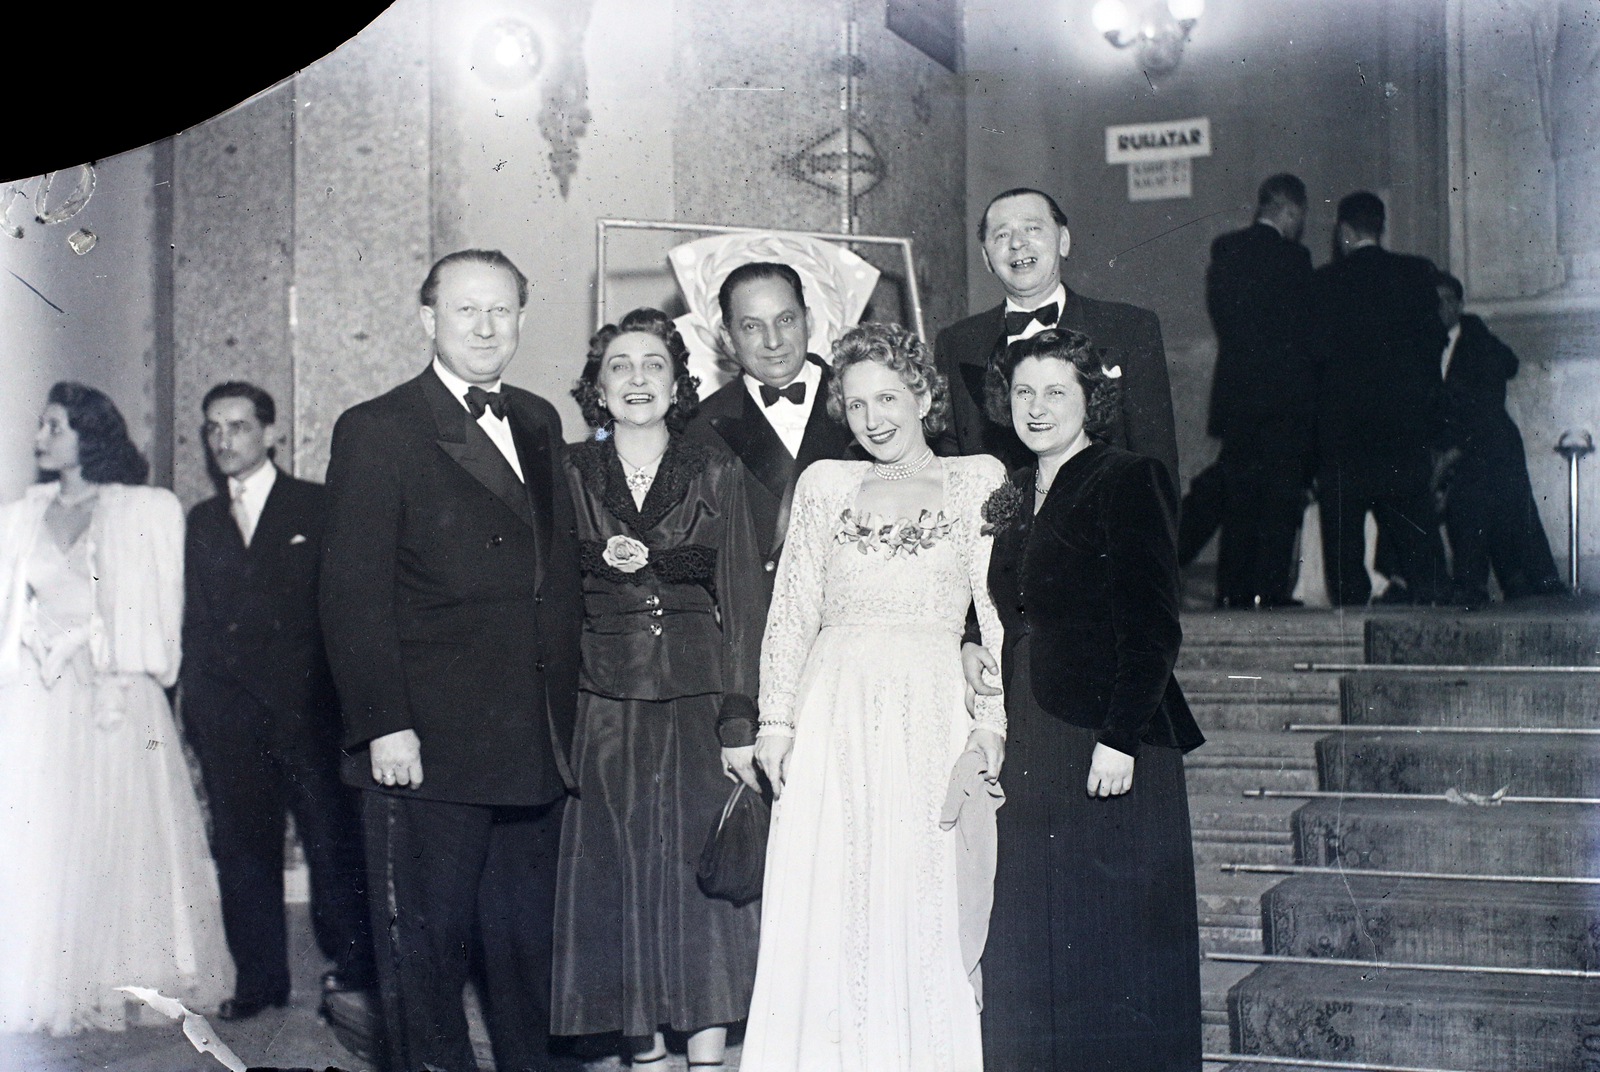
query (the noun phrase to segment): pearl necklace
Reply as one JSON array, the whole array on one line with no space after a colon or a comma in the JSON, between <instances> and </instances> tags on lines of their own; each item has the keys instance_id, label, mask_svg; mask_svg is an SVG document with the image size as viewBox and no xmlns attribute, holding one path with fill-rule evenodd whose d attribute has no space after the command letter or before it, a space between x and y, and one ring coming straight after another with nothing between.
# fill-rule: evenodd
<instances>
[{"instance_id":1,"label":"pearl necklace","mask_svg":"<svg viewBox=\"0 0 1600 1072\"><path fill-rule=\"evenodd\" d=\"M874 462L873 467L875 474L883 480L900 480L908 478L921 472L931 463L935 456L930 448L915 462L889 464Z\"/></svg>"}]
</instances>

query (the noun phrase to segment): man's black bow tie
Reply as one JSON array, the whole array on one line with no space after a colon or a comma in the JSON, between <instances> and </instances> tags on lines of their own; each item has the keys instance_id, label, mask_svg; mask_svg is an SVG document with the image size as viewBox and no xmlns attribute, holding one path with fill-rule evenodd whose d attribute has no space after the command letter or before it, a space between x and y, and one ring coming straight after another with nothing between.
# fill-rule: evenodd
<instances>
[{"instance_id":1,"label":"man's black bow tie","mask_svg":"<svg viewBox=\"0 0 1600 1072\"><path fill-rule=\"evenodd\" d=\"M759 385L759 391L764 407L771 407L781 397L785 398L797 405L803 405L806 397L806 385L803 381L797 380L782 388L776 388L763 383Z\"/></svg>"},{"instance_id":2,"label":"man's black bow tie","mask_svg":"<svg viewBox=\"0 0 1600 1072\"><path fill-rule=\"evenodd\" d=\"M474 421L481 418L487 408L496 418L505 419L508 411L506 395L500 391L489 392L477 386L469 386L465 395L465 402Z\"/></svg>"},{"instance_id":3,"label":"man's black bow tie","mask_svg":"<svg viewBox=\"0 0 1600 1072\"><path fill-rule=\"evenodd\" d=\"M1053 302L1032 311L1009 311L1005 313L1005 327L1007 336L1014 336L1022 334L1034 319L1046 327L1053 327L1057 322L1059 314L1058 305Z\"/></svg>"}]
</instances>

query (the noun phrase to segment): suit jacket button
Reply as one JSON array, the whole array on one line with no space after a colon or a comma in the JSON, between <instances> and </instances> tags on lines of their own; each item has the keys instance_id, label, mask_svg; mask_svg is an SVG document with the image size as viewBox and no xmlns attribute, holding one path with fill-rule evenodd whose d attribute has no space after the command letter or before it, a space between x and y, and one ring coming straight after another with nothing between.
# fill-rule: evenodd
<instances>
[{"instance_id":1,"label":"suit jacket button","mask_svg":"<svg viewBox=\"0 0 1600 1072\"><path fill-rule=\"evenodd\" d=\"M767 561L764 565L764 570L767 572L774 572L777 564L773 561Z\"/></svg>"},{"instance_id":2,"label":"suit jacket button","mask_svg":"<svg viewBox=\"0 0 1600 1072\"><path fill-rule=\"evenodd\" d=\"M546 667L544 661L539 660L534 663L535 672L544 672Z\"/></svg>"},{"instance_id":3,"label":"suit jacket button","mask_svg":"<svg viewBox=\"0 0 1600 1072\"><path fill-rule=\"evenodd\" d=\"M646 606L653 607L658 607L661 601L658 595L652 594L644 599L644 601Z\"/></svg>"},{"instance_id":4,"label":"suit jacket button","mask_svg":"<svg viewBox=\"0 0 1600 1072\"><path fill-rule=\"evenodd\" d=\"M653 617L662 617L664 614L664 610L659 607L651 610L649 614Z\"/></svg>"},{"instance_id":5,"label":"suit jacket button","mask_svg":"<svg viewBox=\"0 0 1600 1072\"><path fill-rule=\"evenodd\" d=\"M662 627L659 623L653 622L649 626L651 634L658 637L662 635Z\"/></svg>"},{"instance_id":6,"label":"suit jacket button","mask_svg":"<svg viewBox=\"0 0 1600 1072\"><path fill-rule=\"evenodd\" d=\"M534 601L536 605L542 604L544 600L543 595L536 594L534 597Z\"/></svg>"},{"instance_id":7,"label":"suit jacket button","mask_svg":"<svg viewBox=\"0 0 1600 1072\"><path fill-rule=\"evenodd\" d=\"M495 547L501 545L503 542L503 537L499 535L493 535L488 538L487 545L489 547Z\"/></svg>"}]
</instances>

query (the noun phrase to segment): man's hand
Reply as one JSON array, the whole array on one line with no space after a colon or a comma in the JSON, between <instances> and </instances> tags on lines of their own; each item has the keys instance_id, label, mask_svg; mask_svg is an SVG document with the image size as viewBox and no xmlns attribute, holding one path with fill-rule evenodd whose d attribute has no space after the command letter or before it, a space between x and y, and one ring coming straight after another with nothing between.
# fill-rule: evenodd
<instances>
[{"instance_id":1,"label":"man's hand","mask_svg":"<svg viewBox=\"0 0 1600 1072\"><path fill-rule=\"evenodd\" d=\"M965 701L968 714L975 714L975 697L998 695L1002 690L998 687L987 684L983 678L984 671L997 675L1001 672L998 663L984 646L970 642L963 644L961 653L962 669L966 684Z\"/></svg>"},{"instance_id":2,"label":"man's hand","mask_svg":"<svg viewBox=\"0 0 1600 1072\"><path fill-rule=\"evenodd\" d=\"M781 797L787 763L793 744L793 738L781 735L758 736L756 743L753 747L755 763L766 776L773 789L774 799Z\"/></svg>"},{"instance_id":3,"label":"man's hand","mask_svg":"<svg viewBox=\"0 0 1600 1072\"><path fill-rule=\"evenodd\" d=\"M369 744L372 778L383 786L419 788L423 781L423 770L420 755L420 740L414 730L408 728L372 739Z\"/></svg>"},{"instance_id":4,"label":"man's hand","mask_svg":"<svg viewBox=\"0 0 1600 1072\"><path fill-rule=\"evenodd\" d=\"M1089 795L1101 798L1124 794L1131 788L1135 761L1133 757L1102 743L1097 743L1093 752L1086 788Z\"/></svg>"},{"instance_id":5,"label":"man's hand","mask_svg":"<svg viewBox=\"0 0 1600 1072\"><path fill-rule=\"evenodd\" d=\"M741 782L754 792L761 792L754 763L755 745L738 747L722 747L721 752L721 763L724 774L731 780Z\"/></svg>"}]
</instances>

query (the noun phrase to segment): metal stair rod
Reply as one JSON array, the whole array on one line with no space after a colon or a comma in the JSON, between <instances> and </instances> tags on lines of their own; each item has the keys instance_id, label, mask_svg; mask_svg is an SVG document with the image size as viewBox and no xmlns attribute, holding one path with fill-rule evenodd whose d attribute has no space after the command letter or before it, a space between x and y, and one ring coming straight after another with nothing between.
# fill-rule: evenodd
<instances>
[{"instance_id":1,"label":"metal stair rod","mask_svg":"<svg viewBox=\"0 0 1600 1072\"><path fill-rule=\"evenodd\" d=\"M1600 674L1600 666L1552 665L1398 664L1348 663L1327 663L1303 662L1294 664L1294 670L1302 672L1360 673L1366 672L1443 674L1448 673L1474 673L1497 674L1506 673L1529 674Z\"/></svg>"},{"instance_id":2,"label":"metal stair rod","mask_svg":"<svg viewBox=\"0 0 1600 1072\"><path fill-rule=\"evenodd\" d=\"M1575 969L1487 966L1379 961L1354 959L1286 956L1282 955L1205 952L1204 957L1212 960L1272 964L1293 964L1315 966L1371 968L1381 970L1407 970L1430 971L1461 974L1493 974L1581 979L1600 979L1600 972Z\"/></svg>"},{"instance_id":3,"label":"metal stair rod","mask_svg":"<svg viewBox=\"0 0 1600 1072\"><path fill-rule=\"evenodd\" d=\"M1317 798L1364 800L1429 801L1453 801L1449 795L1442 794L1310 790L1271 790L1262 788L1243 790L1243 796L1251 798ZM1579 797L1505 796L1478 806L1495 806L1501 804L1551 804L1600 805L1600 798ZM1469 800L1465 804L1471 806L1477 803Z\"/></svg>"},{"instance_id":4,"label":"metal stair rod","mask_svg":"<svg viewBox=\"0 0 1600 1072\"><path fill-rule=\"evenodd\" d=\"M1306 865L1233 863L1218 865L1223 873L1307 874L1350 875L1378 878L1432 880L1448 880L1507 883L1600 885L1600 877L1576 876L1472 874L1369 869Z\"/></svg>"},{"instance_id":5,"label":"metal stair rod","mask_svg":"<svg viewBox=\"0 0 1600 1072\"><path fill-rule=\"evenodd\" d=\"M1580 542L1580 486L1579 471L1582 458L1596 449L1589 431L1578 432L1569 430L1563 433L1554 449L1567 459L1569 467L1569 586L1574 593L1581 592L1579 540Z\"/></svg>"},{"instance_id":6,"label":"metal stair rod","mask_svg":"<svg viewBox=\"0 0 1600 1072\"><path fill-rule=\"evenodd\" d=\"M1348 1072L1462 1072L1462 1070L1453 1070L1359 1062L1346 1062L1290 1057L1278 1057L1266 1055L1222 1054L1202 1053L1202 1061L1209 1063L1241 1063L1324 1069L1344 1070Z\"/></svg>"},{"instance_id":7,"label":"metal stair rod","mask_svg":"<svg viewBox=\"0 0 1600 1072\"><path fill-rule=\"evenodd\" d=\"M1366 725L1350 724L1317 724L1287 723L1285 729L1290 732L1342 733L1387 732L1459 734L1561 735L1600 735L1600 728L1544 727L1464 726L1409 725L1387 724Z\"/></svg>"}]
</instances>

